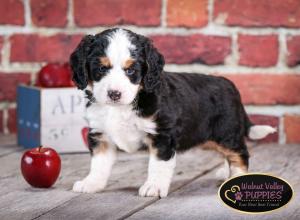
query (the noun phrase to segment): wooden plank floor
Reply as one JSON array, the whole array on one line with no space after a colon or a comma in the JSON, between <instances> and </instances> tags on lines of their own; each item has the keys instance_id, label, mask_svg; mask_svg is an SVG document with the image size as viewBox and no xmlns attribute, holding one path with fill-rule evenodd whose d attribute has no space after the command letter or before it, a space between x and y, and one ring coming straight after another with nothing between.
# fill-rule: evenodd
<instances>
[{"instance_id":1,"label":"wooden plank floor","mask_svg":"<svg viewBox=\"0 0 300 220\"><path fill-rule=\"evenodd\" d=\"M261 145L251 148L250 171L271 173L284 178L293 186L295 193L293 200L284 208L270 213L255 215L242 214L226 207L218 198L217 194L219 181L215 178L215 172L224 161L217 153L196 149L178 156L177 165L169 196L163 199L153 198L142 198L137 195L138 187L142 185L147 175L148 156L146 152L140 152L132 154L119 153L118 161L114 167L108 186L103 192L95 194L79 194L71 191L73 182L82 178L88 173L90 155L86 154L61 154L62 164L62 171L58 181L52 189L35 189L29 186L23 179L20 172L20 159L23 152L22 148L16 146L14 136L0 137L0 219L70 219L74 220L79 219L168 219L256 219L300 219L300 174L300 145Z\"/></svg>"}]
</instances>

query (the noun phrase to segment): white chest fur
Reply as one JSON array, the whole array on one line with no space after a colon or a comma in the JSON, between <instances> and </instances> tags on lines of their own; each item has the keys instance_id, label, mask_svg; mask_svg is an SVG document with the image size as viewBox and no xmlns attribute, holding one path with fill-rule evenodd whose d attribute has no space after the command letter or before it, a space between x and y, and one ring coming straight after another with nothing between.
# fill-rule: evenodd
<instances>
[{"instance_id":1,"label":"white chest fur","mask_svg":"<svg viewBox=\"0 0 300 220\"><path fill-rule=\"evenodd\" d=\"M147 137L147 133L152 134L156 134L156 125L151 119L147 118L142 118L137 116L136 112L133 111L131 106L125 106L95 105L95 104L87 108L87 117L89 124L90 128L96 129L99 132L103 133L107 137L108 141L115 145L119 148L127 152L133 152L137 150L141 145L142 141Z\"/></svg>"}]
</instances>

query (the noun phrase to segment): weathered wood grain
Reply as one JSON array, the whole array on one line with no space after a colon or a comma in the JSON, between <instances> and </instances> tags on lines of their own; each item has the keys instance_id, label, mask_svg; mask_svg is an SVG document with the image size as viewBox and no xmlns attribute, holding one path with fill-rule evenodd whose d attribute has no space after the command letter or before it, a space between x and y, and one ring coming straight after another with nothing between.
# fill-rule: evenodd
<instances>
[{"instance_id":1,"label":"weathered wood grain","mask_svg":"<svg viewBox=\"0 0 300 220\"><path fill-rule=\"evenodd\" d=\"M71 189L75 180L79 180L87 174L89 167L89 162L90 158L89 154L84 154L76 155L74 154L61 156L62 162L62 171L58 181L54 187L49 189L36 189L29 186L22 177L20 171L20 164L21 153L15 153L3 158L4 159L9 159L6 165L10 162L10 166L3 166L2 165L3 160L0 160L0 167L2 167L5 172L1 172L2 175L0 183L1 190L0 191L0 219L31 219L43 214L45 212L81 194L72 193ZM122 154L121 156L121 160L116 166L116 171L112 179L109 184L112 184L122 178L128 169L134 169L136 161L122 160ZM146 159L144 154L144 161L146 164ZM135 160L141 160L140 156ZM9 176L2 176L6 173Z\"/></svg>"},{"instance_id":2,"label":"weathered wood grain","mask_svg":"<svg viewBox=\"0 0 300 220\"><path fill-rule=\"evenodd\" d=\"M12 144L16 145L16 135L14 134L9 134L5 135L1 134L0 137L0 148L3 145L12 145Z\"/></svg>"},{"instance_id":3,"label":"weathered wood grain","mask_svg":"<svg viewBox=\"0 0 300 220\"><path fill-rule=\"evenodd\" d=\"M25 180L21 177L20 164L21 158L24 150L19 151L5 156L0 159L0 195L5 194L11 191L18 190L24 188ZM65 189L71 189L73 182L83 177L87 174L90 164L90 155L86 153L84 154L61 154L62 166L62 171L57 182L55 186L58 187L62 187ZM127 154L121 153L118 160L118 164L123 164L128 161L129 158ZM134 157L135 160L139 160L144 159L147 164L145 153L137 153ZM111 181L114 181L114 177L119 175L119 169L117 168L113 177ZM135 166L134 164L131 166Z\"/></svg>"},{"instance_id":4,"label":"weathered wood grain","mask_svg":"<svg viewBox=\"0 0 300 220\"><path fill-rule=\"evenodd\" d=\"M272 220L287 219L300 219L300 213L299 209L300 199L299 193L300 189L300 161L300 146L294 145L287 146L271 145L266 145L254 148L251 154L252 156L250 160L250 171L255 172L264 172L274 174L284 178L294 187L296 194L292 201L285 208L277 210L273 212L264 214L254 215L240 213L225 206L220 200L217 195L218 187L212 173L210 173L185 186L165 199L159 201L132 215L129 219L162 219L166 220L187 219L237 219L268 219Z\"/></svg>"},{"instance_id":5,"label":"weathered wood grain","mask_svg":"<svg viewBox=\"0 0 300 220\"><path fill-rule=\"evenodd\" d=\"M116 219L123 218L153 203L159 199L157 198L144 198L137 196L138 189L145 181L147 173L147 162L142 164L134 161L135 167L131 170L129 169L122 174L123 178L119 179L117 183L109 187L103 193L93 194L83 194L54 209L39 218L44 219L57 219L61 218L66 219ZM178 156L178 164L171 188L171 192L181 187L190 181L208 171L220 163L220 158L211 152L204 152L200 150L196 150L183 155ZM148 159L146 156L146 162Z\"/></svg>"},{"instance_id":6,"label":"weathered wood grain","mask_svg":"<svg viewBox=\"0 0 300 220\"><path fill-rule=\"evenodd\" d=\"M20 159L23 152L17 152L1 158L0 163L0 219L29 219L36 218L40 216L44 218L59 218L65 216L63 213L68 213L68 210L74 214L68 214L67 219L76 218L82 214L82 204L85 210L89 211L89 218L94 216L93 210L97 210L96 217L109 215L112 211L116 217L121 217L156 200L156 198L142 198L137 196L138 187L143 183L146 178L147 173L148 157L148 153L138 153L131 155L121 153L118 161L114 168L108 187L103 193L93 194L78 194L70 191L74 181L82 178L88 173L90 156L87 154L69 154L61 155L62 161L62 172L56 185L50 189L32 189L23 179L20 172ZM219 159L215 154L207 152L198 151L186 154L179 158L177 173L174 179L173 189L176 189L211 167L215 166ZM118 203L120 208L118 213L115 208L114 203ZM195 163L186 163L183 161L198 161ZM61 214L59 210L63 210ZM215 159L210 159L215 156Z\"/></svg>"},{"instance_id":7,"label":"weathered wood grain","mask_svg":"<svg viewBox=\"0 0 300 220\"><path fill-rule=\"evenodd\" d=\"M0 135L0 158L11 153L18 151L19 151L23 148L17 146L16 143L16 136L14 135Z\"/></svg>"},{"instance_id":8,"label":"weathered wood grain","mask_svg":"<svg viewBox=\"0 0 300 220\"><path fill-rule=\"evenodd\" d=\"M218 188L214 168L223 161L213 152L206 152L199 150L191 151L179 156L175 176L173 180L170 196L160 200L156 198L142 198L137 195L138 187L146 180L147 173L148 155L144 152L139 152L133 155L120 153L118 161L114 168L107 189L100 193L94 194L78 194L70 191L74 181L82 178L88 173L90 156L86 154L68 154L62 155L62 172L55 187L50 189L33 189L22 179L19 168L22 152L11 153L0 158L0 219L102 219L145 219L258 219L299 219L300 213L299 209L300 199L299 193L300 189L300 145L287 145L283 146L273 145L263 145L251 149L250 171L255 171L271 173L281 176L291 183L296 193L293 201L288 204L287 208L281 209L268 214L252 215L241 214L223 205L216 194Z\"/></svg>"}]
</instances>

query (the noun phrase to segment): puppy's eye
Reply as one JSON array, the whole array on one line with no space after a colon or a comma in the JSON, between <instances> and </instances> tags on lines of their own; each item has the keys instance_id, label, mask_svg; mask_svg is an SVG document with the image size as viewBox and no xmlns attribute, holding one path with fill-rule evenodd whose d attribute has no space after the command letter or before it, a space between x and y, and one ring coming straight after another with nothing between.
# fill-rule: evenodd
<instances>
[{"instance_id":1,"label":"puppy's eye","mask_svg":"<svg viewBox=\"0 0 300 220\"><path fill-rule=\"evenodd\" d=\"M125 70L127 76L128 75L129 76L134 74L135 72L135 70L130 68Z\"/></svg>"},{"instance_id":2,"label":"puppy's eye","mask_svg":"<svg viewBox=\"0 0 300 220\"><path fill-rule=\"evenodd\" d=\"M96 79L101 77L101 72L97 72L96 71L95 76Z\"/></svg>"},{"instance_id":3,"label":"puppy's eye","mask_svg":"<svg viewBox=\"0 0 300 220\"><path fill-rule=\"evenodd\" d=\"M102 72L106 72L108 68L104 66L99 66L99 72L104 73Z\"/></svg>"}]
</instances>

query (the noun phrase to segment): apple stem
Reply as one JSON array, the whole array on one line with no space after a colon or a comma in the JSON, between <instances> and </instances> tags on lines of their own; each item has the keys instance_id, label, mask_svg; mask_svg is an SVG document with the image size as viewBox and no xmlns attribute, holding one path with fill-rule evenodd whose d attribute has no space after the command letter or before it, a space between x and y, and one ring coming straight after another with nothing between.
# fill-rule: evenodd
<instances>
[{"instance_id":1,"label":"apple stem","mask_svg":"<svg viewBox=\"0 0 300 220\"><path fill-rule=\"evenodd\" d=\"M41 150L42 146L39 146L38 151L41 152Z\"/></svg>"}]
</instances>

